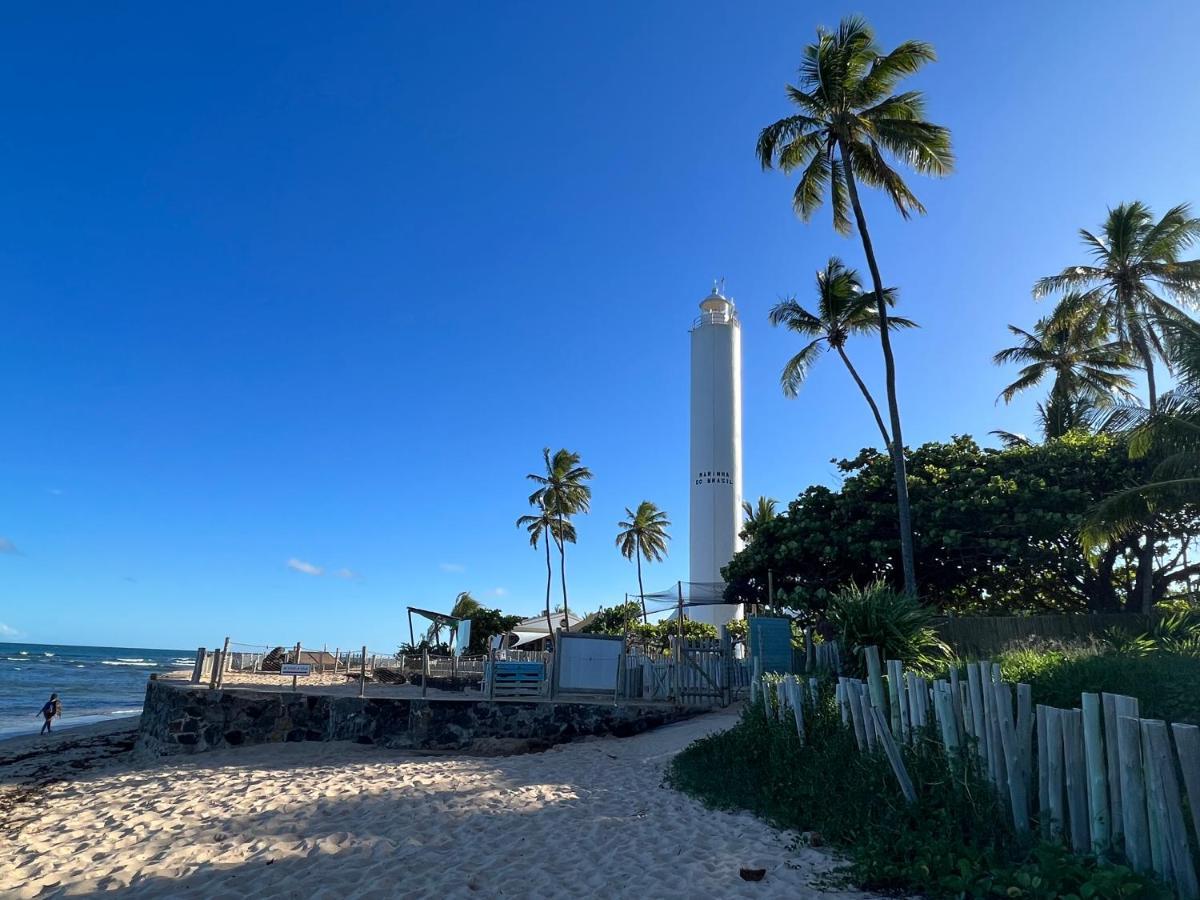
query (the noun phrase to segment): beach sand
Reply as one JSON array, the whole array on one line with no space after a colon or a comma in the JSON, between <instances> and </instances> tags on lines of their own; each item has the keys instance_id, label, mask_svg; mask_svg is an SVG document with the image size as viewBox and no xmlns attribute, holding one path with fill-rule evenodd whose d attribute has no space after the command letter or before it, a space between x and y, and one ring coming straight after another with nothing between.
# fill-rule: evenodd
<instances>
[{"instance_id":1,"label":"beach sand","mask_svg":"<svg viewBox=\"0 0 1200 900\"><path fill-rule=\"evenodd\" d=\"M143 760L127 750L129 726L60 735L47 753L25 740L0 744L0 833L0 897L81 896L118 890L121 897L290 898L589 897L867 897L829 886L834 865L822 850L788 847L791 837L748 815L712 811L662 784L664 766L674 754L702 735L733 725L737 714L726 710L625 739L592 739L560 746L543 753L504 757L418 756L348 743L308 743L261 746L164 759ZM739 878L741 866L767 868L765 880L754 884ZM29 794L28 785L50 781Z\"/></svg>"}]
</instances>

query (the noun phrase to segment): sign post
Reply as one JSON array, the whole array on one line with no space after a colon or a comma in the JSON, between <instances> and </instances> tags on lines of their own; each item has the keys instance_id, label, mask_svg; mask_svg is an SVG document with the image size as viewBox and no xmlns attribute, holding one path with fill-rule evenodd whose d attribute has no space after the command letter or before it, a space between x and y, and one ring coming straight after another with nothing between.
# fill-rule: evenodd
<instances>
[{"instance_id":1,"label":"sign post","mask_svg":"<svg viewBox=\"0 0 1200 900\"><path fill-rule=\"evenodd\" d=\"M312 663L282 663L280 670L280 674L284 676L291 675L293 679L292 687L292 691L295 692L297 688L297 681L299 676L307 677L311 675Z\"/></svg>"}]
</instances>

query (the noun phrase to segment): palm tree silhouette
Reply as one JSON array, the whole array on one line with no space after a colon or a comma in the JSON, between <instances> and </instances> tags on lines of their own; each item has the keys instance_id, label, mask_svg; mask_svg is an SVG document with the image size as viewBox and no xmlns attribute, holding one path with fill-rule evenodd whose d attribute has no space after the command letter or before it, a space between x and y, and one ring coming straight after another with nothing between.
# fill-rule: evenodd
<instances>
[{"instance_id":1,"label":"palm tree silhouette","mask_svg":"<svg viewBox=\"0 0 1200 900\"><path fill-rule=\"evenodd\" d=\"M565 565L565 542L575 543L575 531L573 527L568 531L566 527L571 516L588 512L590 508L591 490L585 483L593 478L590 470L581 464L581 456L575 452L561 449L552 454L548 447L543 449L545 474L533 473L526 477L540 486L529 497L529 504L542 507L557 519L557 527L551 531L560 552L560 573L566 631L570 630L569 611Z\"/></svg>"},{"instance_id":2,"label":"palm tree silhouette","mask_svg":"<svg viewBox=\"0 0 1200 900\"><path fill-rule=\"evenodd\" d=\"M918 91L892 92L899 81L936 58L931 44L908 40L885 54L866 19L856 16L844 17L836 31L818 30L817 41L804 49L798 86L787 86L788 99L801 110L762 129L757 144L757 156L764 169L777 165L783 172L802 171L793 196L793 209L807 221L829 195L835 230L850 234L852 211L870 271L879 321L879 334L884 361L905 591L915 597L917 589L902 429L896 389L895 363L891 345L887 297L858 193L858 182L883 190L904 219L925 209L885 157L885 153L923 174L946 175L954 166L948 129L924 120L924 95Z\"/></svg>"},{"instance_id":3,"label":"palm tree silhouette","mask_svg":"<svg viewBox=\"0 0 1200 900\"><path fill-rule=\"evenodd\" d=\"M667 543L670 539L667 529L671 524L664 512L658 509L654 503L643 500L636 511L626 508L627 519L618 523L620 530L616 538L616 545L626 559L636 559L639 594L644 624L648 624L642 576L641 564L643 557L648 563L661 561L667 553Z\"/></svg>"},{"instance_id":4,"label":"palm tree silhouette","mask_svg":"<svg viewBox=\"0 0 1200 900\"><path fill-rule=\"evenodd\" d=\"M786 397L796 396L812 365L828 348L837 352L869 406L887 449L891 451L891 439L875 400L848 356L845 346L851 335L875 333L879 328L876 299L873 293L864 293L857 271L847 268L837 257L831 257L816 277L817 297L817 312L810 312L793 299L782 301L770 310L769 319L773 326L783 325L792 331L811 339L785 366L781 375L781 386ZM890 315L887 326L893 329L917 327L910 319ZM885 291L887 306L895 305L895 289Z\"/></svg>"}]
</instances>

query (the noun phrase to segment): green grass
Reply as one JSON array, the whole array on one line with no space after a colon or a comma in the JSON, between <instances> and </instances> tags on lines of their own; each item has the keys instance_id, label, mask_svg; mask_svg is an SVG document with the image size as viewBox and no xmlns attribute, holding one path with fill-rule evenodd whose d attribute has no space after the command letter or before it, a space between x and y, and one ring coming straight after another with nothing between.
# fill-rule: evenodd
<instances>
[{"instance_id":1,"label":"green grass","mask_svg":"<svg viewBox=\"0 0 1200 900\"><path fill-rule=\"evenodd\" d=\"M1167 891L1119 866L1100 867L1093 858L1074 856L1061 848L1024 843L1016 838L994 790L974 772L952 777L946 760L930 732L915 748L903 748L904 760L918 792L917 804L904 802L885 758L858 752L852 732L843 726L831 700L827 697L821 709L809 719L806 745L802 747L791 722L766 722L761 705L749 707L737 727L694 743L675 759L668 776L671 784L715 808L750 810L780 828L814 832L846 856L848 880L870 890L925 894L931 897L1098 898L1171 896Z\"/></svg>"}]
</instances>

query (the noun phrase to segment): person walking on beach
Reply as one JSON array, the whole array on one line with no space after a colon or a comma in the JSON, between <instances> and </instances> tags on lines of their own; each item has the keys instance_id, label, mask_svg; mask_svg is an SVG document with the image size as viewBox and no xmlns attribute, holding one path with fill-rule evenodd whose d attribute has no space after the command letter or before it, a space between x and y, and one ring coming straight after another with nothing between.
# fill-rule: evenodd
<instances>
[{"instance_id":1,"label":"person walking on beach","mask_svg":"<svg viewBox=\"0 0 1200 900\"><path fill-rule=\"evenodd\" d=\"M57 693L52 693L49 700L45 703L38 714L42 715L45 720L41 730L40 734L46 734L52 731L51 725L52 721L55 717L61 717L62 708Z\"/></svg>"}]
</instances>

